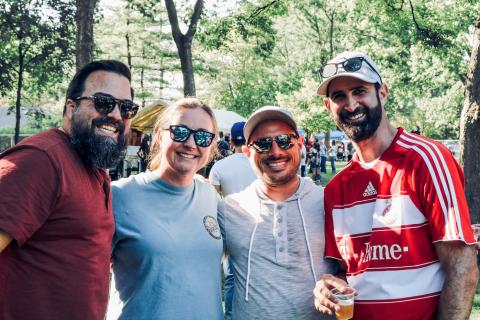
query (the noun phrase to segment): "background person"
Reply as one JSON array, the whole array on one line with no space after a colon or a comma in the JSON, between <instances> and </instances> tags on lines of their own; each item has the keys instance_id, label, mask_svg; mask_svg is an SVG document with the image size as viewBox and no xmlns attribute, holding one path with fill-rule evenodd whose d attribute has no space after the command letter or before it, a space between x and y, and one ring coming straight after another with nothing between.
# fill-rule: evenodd
<instances>
[{"instance_id":1,"label":"background person","mask_svg":"<svg viewBox=\"0 0 480 320\"><path fill-rule=\"evenodd\" d=\"M236 122L231 129L231 142L234 147L234 153L216 162L211 169L209 177L210 182L216 189L220 193L225 196L242 191L256 179L256 176L245 153L243 153L242 148L245 144L245 139L243 133L245 122Z\"/></svg>"},{"instance_id":2,"label":"background person","mask_svg":"<svg viewBox=\"0 0 480 320\"><path fill-rule=\"evenodd\" d=\"M307 150L305 144L305 137L302 136L298 139L300 139L300 143L302 144L301 156L300 167L300 176L302 177L306 177L306 173L307 157Z\"/></svg>"},{"instance_id":3,"label":"background person","mask_svg":"<svg viewBox=\"0 0 480 320\"><path fill-rule=\"evenodd\" d=\"M110 191L110 181L105 169L116 165L125 155L127 136L130 131L131 119L139 108L132 102L131 77L130 70L123 63L112 60L102 60L87 64L76 73L67 89L61 129L51 129L29 137L0 154L0 319L7 320L104 319L108 300L111 245L114 228Z\"/></svg>"},{"instance_id":4,"label":"background person","mask_svg":"<svg viewBox=\"0 0 480 320\"><path fill-rule=\"evenodd\" d=\"M385 109L388 97L388 87L383 81L378 68L368 55L357 52L345 52L335 57L324 66L322 74L323 80L318 90L319 95L325 95L324 103L339 128L344 131L355 147L356 153L348 166L332 179L325 189L326 237L326 255L343 262L346 268L348 283L359 291L355 301L354 319L450 319L468 319L478 279L475 244L470 224L469 214L463 187L464 181L462 170L451 154L442 144L422 136L412 134L401 128L395 128L389 122ZM342 288L346 285L345 281L326 274L317 284L314 292L316 304L319 310L329 313L337 306L329 298L333 287Z\"/></svg>"},{"instance_id":5,"label":"background person","mask_svg":"<svg viewBox=\"0 0 480 320\"><path fill-rule=\"evenodd\" d=\"M311 170L312 174L312 180L317 184L319 184L321 180L320 167L320 160L321 162L320 155L320 146L318 142L319 141L315 142L311 150L310 163Z\"/></svg>"},{"instance_id":6,"label":"background person","mask_svg":"<svg viewBox=\"0 0 480 320\"><path fill-rule=\"evenodd\" d=\"M209 179L211 183L221 195L226 196L242 191L256 179L256 176L245 153L243 153L242 148L245 144L245 139L243 133L245 122L236 122L231 129L231 142L234 146L235 153L215 163L211 169ZM231 319L232 309L232 303L234 291L234 276L227 256L223 262L225 279L224 284L224 295L226 319Z\"/></svg>"},{"instance_id":7,"label":"background person","mask_svg":"<svg viewBox=\"0 0 480 320\"><path fill-rule=\"evenodd\" d=\"M113 268L117 290L124 305L119 319L207 319L218 320L223 319L221 300L221 270L222 240L216 217L219 196L211 185L194 178L195 173L207 163L212 154L217 125L213 112L207 105L194 98L187 98L179 101L162 112L155 125L152 145L150 171L117 181L112 186L116 230L113 242Z\"/></svg>"},{"instance_id":8,"label":"background person","mask_svg":"<svg viewBox=\"0 0 480 320\"><path fill-rule=\"evenodd\" d=\"M321 140L319 140L319 145L320 163L320 171L324 173L328 172L327 171L326 169L327 153L327 149L323 141Z\"/></svg>"},{"instance_id":9,"label":"background person","mask_svg":"<svg viewBox=\"0 0 480 320\"><path fill-rule=\"evenodd\" d=\"M144 135L139 149L137 152L137 154L140 159L140 172L144 172L147 170L148 166L150 147L150 138L148 135Z\"/></svg>"},{"instance_id":10,"label":"background person","mask_svg":"<svg viewBox=\"0 0 480 320\"><path fill-rule=\"evenodd\" d=\"M312 297L312 289L316 280L325 272L331 272L332 265L324 261L323 216L323 188L315 185L310 179L300 178L297 173L300 161L301 146L298 140L297 126L290 112L278 107L267 106L259 109L248 119L244 129L244 133L248 147L244 148L258 178L243 191L226 197L219 207L219 221L226 249L234 274L235 281L232 316L234 320L269 319L285 320L326 319L331 317L322 315L315 310Z\"/></svg>"},{"instance_id":11,"label":"background person","mask_svg":"<svg viewBox=\"0 0 480 320\"><path fill-rule=\"evenodd\" d=\"M339 142L338 146L337 147L337 159L341 161L345 160L344 159L345 153L344 154L345 148L343 142Z\"/></svg>"},{"instance_id":12,"label":"background person","mask_svg":"<svg viewBox=\"0 0 480 320\"><path fill-rule=\"evenodd\" d=\"M337 150L336 141L332 139L332 143L329 149L328 150L328 156L331 166L332 173L335 173L336 171L335 163L337 155Z\"/></svg>"},{"instance_id":13,"label":"background person","mask_svg":"<svg viewBox=\"0 0 480 320\"><path fill-rule=\"evenodd\" d=\"M350 142L348 142L347 147L347 161L353 160L352 159L355 152L355 150L352 143Z\"/></svg>"}]
</instances>

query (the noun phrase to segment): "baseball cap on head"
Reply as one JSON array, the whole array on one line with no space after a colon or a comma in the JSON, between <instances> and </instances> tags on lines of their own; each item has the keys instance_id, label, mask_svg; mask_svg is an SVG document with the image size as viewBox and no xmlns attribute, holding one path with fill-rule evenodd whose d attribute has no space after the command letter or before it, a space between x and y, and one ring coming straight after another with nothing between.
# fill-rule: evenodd
<instances>
[{"instance_id":1,"label":"baseball cap on head","mask_svg":"<svg viewBox=\"0 0 480 320\"><path fill-rule=\"evenodd\" d=\"M246 122L242 121L243 122L238 122L234 123L231 129L231 138L233 142L244 143L245 143L245 138L243 132L244 127Z\"/></svg>"},{"instance_id":2,"label":"baseball cap on head","mask_svg":"<svg viewBox=\"0 0 480 320\"><path fill-rule=\"evenodd\" d=\"M383 84L379 68L368 55L360 52L343 52L326 63L318 72L319 77L322 81L317 91L317 94L322 95L327 95L327 90L331 81L339 77L346 76L353 77L369 83L376 83Z\"/></svg>"},{"instance_id":3,"label":"baseball cap on head","mask_svg":"<svg viewBox=\"0 0 480 320\"><path fill-rule=\"evenodd\" d=\"M291 112L283 108L276 106L264 106L254 112L248 119L245 125L244 130L244 137L248 143L250 136L253 132L256 127L261 123L268 120L278 120L284 122L297 132L297 126Z\"/></svg>"}]
</instances>

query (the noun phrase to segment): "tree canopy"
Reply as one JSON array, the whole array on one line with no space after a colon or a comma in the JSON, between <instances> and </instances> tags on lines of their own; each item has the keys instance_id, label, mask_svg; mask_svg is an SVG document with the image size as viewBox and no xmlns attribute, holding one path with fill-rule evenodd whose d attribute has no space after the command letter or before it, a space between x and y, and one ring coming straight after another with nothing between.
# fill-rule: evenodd
<instances>
[{"instance_id":1,"label":"tree canopy","mask_svg":"<svg viewBox=\"0 0 480 320\"><path fill-rule=\"evenodd\" d=\"M468 64L472 47L473 23L480 9L479 1L467 0L412 1L408 0L346 0L341 2L330 0L241 0L234 3L225 0L213 1L188 1L164 2L147 0L119 0L113 8L107 8L104 2L98 3L101 15L95 19L94 58L115 58L125 61L132 69L134 86L144 107L158 98L173 100L192 92L215 107L236 111L244 117L263 105L282 105L292 110L298 118L302 127L310 132L325 131L335 127L316 92L319 81L316 70L334 55L346 50L366 51L377 62L390 89L390 95L387 109L393 122L408 129L418 126L425 135L438 139L459 138L459 121L464 94ZM57 48L68 47L70 51L64 51L56 58L49 58L60 63L34 64L40 71L26 74L28 79L32 76L31 86L40 86L48 82L35 80L34 74L60 82L74 58L71 50L73 19L71 8L75 6L74 0L36 0L44 5L49 5L65 16L64 29L59 26L47 36L39 36L28 49L42 45L52 47L54 37ZM0 55L2 98L14 95L16 66L9 62L18 53L15 22L2 24ZM29 2L0 0L2 19L11 19L8 13L14 5ZM36 28L46 19L24 18L21 28ZM186 36L190 37L187 51L182 59L178 46ZM184 63L191 54L191 68ZM35 36L40 31L31 31L29 37ZM63 38L69 32L69 39Z\"/></svg>"}]
</instances>

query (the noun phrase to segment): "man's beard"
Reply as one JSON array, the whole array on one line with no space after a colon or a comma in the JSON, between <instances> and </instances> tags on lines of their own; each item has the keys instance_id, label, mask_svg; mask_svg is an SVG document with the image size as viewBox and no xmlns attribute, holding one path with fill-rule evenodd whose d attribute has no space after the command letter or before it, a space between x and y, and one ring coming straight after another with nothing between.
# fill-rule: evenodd
<instances>
[{"instance_id":1,"label":"man's beard","mask_svg":"<svg viewBox=\"0 0 480 320\"><path fill-rule=\"evenodd\" d=\"M90 121L76 117L74 113L70 133L70 140L73 147L85 163L92 165L100 169L106 169L116 167L122 161L126 154L127 146L127 138L125 134L125 125L120 121L116 121L111 118L105 117L94 119ZM111 124L117 127L118 133L118 142L113 138L95 133L96 128L102 124Z\"/></svg>"},{"instance_id":2,"label":"man's beard","mask_svg":"<svg viewBox=\"0 0 480 320\"><path fill-rule=\"evenodd\" d=\"M343 109L338 116L334 115L334 119L339 128L348 136L350 140L357 142L370 138L377 130L380 124L382 116L382 108L378 91L376 92L377 100L377 105L373 108L368 108L362 105L357 108L354 112L349 112ZM365 113L365 118L361 121L353 121L349 119L352 116Z\"/></svg>"}]
</instances>

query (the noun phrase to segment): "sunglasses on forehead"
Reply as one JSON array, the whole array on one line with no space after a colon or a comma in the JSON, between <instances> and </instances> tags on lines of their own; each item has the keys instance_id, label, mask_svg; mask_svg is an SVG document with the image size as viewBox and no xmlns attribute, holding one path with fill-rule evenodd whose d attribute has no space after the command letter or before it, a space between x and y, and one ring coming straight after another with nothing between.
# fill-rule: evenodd
<instances>
[{"instance_id":1,"label":"sunglasses on forehead","mask_svg":"<svg viewBox=\"0 0 480 320\"><path fill-rule=\"evenodd\" d=\"M203 129L199 129L195 130L191 129L186 126L182 125L170 125L168 129L163 130L169 130L171 139L176 142L184 142L188 140L191 134L193 134L195 144L200 147L206 147L210 146L215 136L216 135L212 133Z\"/></svg>"},{"instance_id":2,"label":"sunglasses on forehead","mask_svg":"<svg viewBox=\"0 0 480 320\"><path fill-rule=\"evenodd\" d=\"M364 61L370 68L370 69L378 75L381 82L382 79L379 73L375 69L365 58L361 57L355 57L353 58L347 59L341 62L337 63L329 63L324 66L323 69L319 69L317 72L320 82L324 79L336 75L339 71L337 66L341 66L345 72L355 72L359 71L362 67Z\"/></svg>"},{"instance_id":3,"label":"sunglasses on forehead","mask_svg":"<svg viewBox=\"0 0 480 320\"><path fill-rule=\"evenodd\" d=\"M273 145L273 141L275 141L279 147L283 150L287 150L291 148L294 144L291 139L296 139L299 137L295 134L281 134L274 137L266 137L260 138L248 144L248 146L254 148L257 152L262 153L266 153L270 151Z\"/></svg>"},{"instance_id":4,"label":"sunglasses on forehead","mask_svg":"<svg viewBox=\"0 0 480 320\"><path fill-rule=\"evenodd\" d=\"M73 100L79 101L80 100L92 100L94 104L95 110L104 115L108 115L110 113L114 110L116 105L118 104L121 115L123 119L130 119L134 117L137 113L140 107L131 100L123 100L117 99L112 96L108 94L96 93L91 96L83 96L77 97Z\"/></svg>"}]
</instances>

